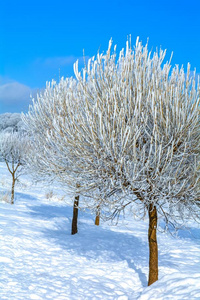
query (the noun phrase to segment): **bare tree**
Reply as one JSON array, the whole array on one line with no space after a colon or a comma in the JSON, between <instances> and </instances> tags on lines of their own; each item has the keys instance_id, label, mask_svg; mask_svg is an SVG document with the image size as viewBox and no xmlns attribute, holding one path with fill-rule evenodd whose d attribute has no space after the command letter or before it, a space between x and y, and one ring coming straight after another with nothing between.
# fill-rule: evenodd
<instances>
[{"instance_id":1,"label":"bare tree","mask_svg":"<svg viewBox=\"0 0 200 300\"><path fill-rule=\"evenodd\" d=\"M190 217L196 218L199 213L199 106L199 89L196 85L195 78L190 75L190 66L188 65L187 74L177 66L171 70L171 61L164 63L165 51L152 53L137 40L134 48L127 42L126 51L122 50L117 58L116 46L111 55L111 40L106 54L98 54L96 58L92 58L82 72L78 72L78 61L74 67L77 82L73 79L61 79L58 85L54 82L48 85L44 94L39 96L24 119L35 135L35 140L39 140L44 149L42 163L49 168L66 184L72 189L76 195L83 194L86 198L86 205L97 212L97 208L101 208L101 215L112 218L118 217L125 207L134 205L149 214L149 230L148 234L149 248L149 285L158 280L158 251L156 234L158 215L164 217L167 226L170 221L175 226L178 221L185 220Z\"/></svg>"},{"instance_id":2,"label":"bare tree","mask_svg":"<svg viewBox=\"0 0 200 300\"><path fill-rule=\"evenodd\" d=\"M0 158L5 162L9 172L11 174L12 178L11 199L11 204L15 204L14 203L15 185L17 181L22 174L23 169L25 164L25 160L27 148L27 138L23 135L17 132L11 132L9 133L5 132L1 132L0 137Z\"/></svg>"}]
</instances>

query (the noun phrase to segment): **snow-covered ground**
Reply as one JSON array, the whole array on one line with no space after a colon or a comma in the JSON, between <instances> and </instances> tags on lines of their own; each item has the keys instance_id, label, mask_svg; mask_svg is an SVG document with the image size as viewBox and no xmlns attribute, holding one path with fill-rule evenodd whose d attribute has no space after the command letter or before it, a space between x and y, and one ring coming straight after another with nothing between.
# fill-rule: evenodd
<instances>
[{"instance_id":1,"label":"snow-covered ground","mask_svg":"<svg viewBox=\"0 0 200 300\"><path fill-rule=\"evenodd\" d=\"M91 299L147 300L160 299L186 300L200 299L200 228L194 223L190 231L180 231L177 238L165 233L158 233L159 253L159 281L147 288L148 262L148 252L147 235L148 221L137 221L129 216L125 221L121 220L117 226L106 223L102 224L98 227L94 225L94 216L83 212L79 212L79 234L70 236L72 211L71 202L67 197L63 200L61 194L55 190L51 195L52 187L46 190L38 187L31 187L31 182L22 178L27 187L16 186L16 201L13 206L3 201L7 198L5 194L9 187L10 183L9 175L4 164L0 162L0 299L21 299L25 300L32 299L76 300Z\"/></svg>"}]
</instances>

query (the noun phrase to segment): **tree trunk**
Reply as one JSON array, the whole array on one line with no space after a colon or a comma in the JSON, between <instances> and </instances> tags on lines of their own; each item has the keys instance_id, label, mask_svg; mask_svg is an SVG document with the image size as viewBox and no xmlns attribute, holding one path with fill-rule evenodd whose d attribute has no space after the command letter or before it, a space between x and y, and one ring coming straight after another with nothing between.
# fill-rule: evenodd
<instances>
[{"instance_id":1,"label":"tree trunk","mask_svg":"<svg viewBox=\"0 0 200 300\"><path fill-rule=\"evenodd\" d=\"M16 180L13 174L12 176L12 183L11 196L11 204L14 204L14 192L15 180Z\"/></svg>"},{"instance_id":2,"label":"tree trunk","mask_svg":"<svg viewBox=\"0 0 200 300\"><path fill-rule=\"evenodd\" d=\"M79 200L79 196L76 196L74 201L73 210L73 214L72 225L71 234L73 235L77 233L78 231L77 223L78 219L78 210Z\"/></svg>"},{"instance_id":3,"label":"tree trunk","mask_svg":"<svg viewBox=\"0 0 200 300\"><path fill-rule=\"evenodd\" d=\"M96 215L95 221L95 225L99 226L100 222L100 217L98 213Z\"/></svg>"},{"instance_id":4,"label":"tree trunk","mask_svg":"<svg viewBox=\"0 0 200 300\"><path fill-rule=\"evenodd\" d=\"M158 280L158 250L156 233L157 229L157 211L156 207L152 204L150 204L148 209L149 217L149 228L148 232L149 250L149 275L148 286Z\"/></svg>"},{"instance_id":5,"label":"tree trunk","mask_svg":"<svg viewBox=\"0 0 200 300\"><path fill-rule=\"evenodd\" d=\"M95 225L99 226L100 222L100 207L98 204L96 211Z\"/></svg>"}]
</instances>

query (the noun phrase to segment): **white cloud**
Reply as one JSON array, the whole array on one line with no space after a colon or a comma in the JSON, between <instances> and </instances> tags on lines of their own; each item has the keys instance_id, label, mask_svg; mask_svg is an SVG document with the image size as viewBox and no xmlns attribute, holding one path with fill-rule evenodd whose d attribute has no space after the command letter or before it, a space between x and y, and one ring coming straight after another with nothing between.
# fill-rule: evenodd
<instances>
[{"instance_id":1,"label":"white cloud","mask_svg":"<svg viewBox=\"0 0 200 300\"><path fill-rule=\"evenodd\" d=\"M19 82L3 77L0 76L0 115L1 113L10 112L20 112L28 109L29 104L33 103L32 102L30 98L30 95L34 93L35 94L33 90L29 87Z\"/></svg>"},{"instance_id":2,"label":"white cloud","mask_svg":"<svg viewBox=\"0 0 200 300\"><path fill-rule=\"evenodd\" d=\"M11 82L10 82L2 84L2 86L0 82L0 102L4 104L17 104L21 103L25 101L28 101L30 97L31 89L27 86L15 81Z\"/></svg>"}]
</instances>

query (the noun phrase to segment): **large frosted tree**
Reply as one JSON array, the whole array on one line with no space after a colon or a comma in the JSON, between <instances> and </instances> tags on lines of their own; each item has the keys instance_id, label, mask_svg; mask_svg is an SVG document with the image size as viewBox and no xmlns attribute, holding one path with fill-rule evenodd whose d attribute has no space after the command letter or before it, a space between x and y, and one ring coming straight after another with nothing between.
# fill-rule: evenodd
<instances>
[{"instance_id":1,"label":"large frosted tree","mask_svg":"<svg viewBox=\"0 0 200 300\"><path fill-rule=\"evenodd\" d=\"M199 89L195 81L195 73L192 77L189 64L186 75L183 68L176 66L171 70L171 62L164 63L165 51L152 53L138 41L133 49L128 41L125 49L117 57L116 46L111 54L111 40L107 52L91 59L83 70L79 72L77 62L74 67L76 79L61 79L59 84L53 83L48 85L44 94L39 96L24 119L33 132L38 133L37 140L41 134L40 142L43 147L43 163L54 168L54 173L76 193L86 196L86 205L95 211L101 209L101 214L113 218L118 216L128 205L141 208L148 213L149 219L148 239L149 243L149 285L158 280L158 252L156 235L158 215L163 216L167 224L171 221L175 226L178 221L185 220L190 217L198 217L199 211ZM45 137L40 133L45 132Z\"/></svg>"}]
</instances>

